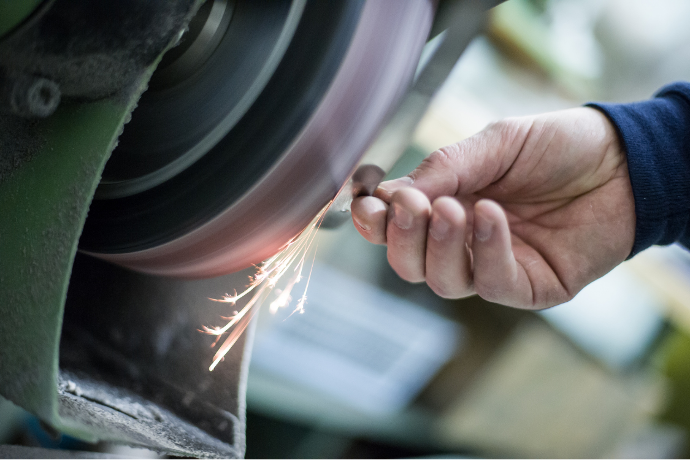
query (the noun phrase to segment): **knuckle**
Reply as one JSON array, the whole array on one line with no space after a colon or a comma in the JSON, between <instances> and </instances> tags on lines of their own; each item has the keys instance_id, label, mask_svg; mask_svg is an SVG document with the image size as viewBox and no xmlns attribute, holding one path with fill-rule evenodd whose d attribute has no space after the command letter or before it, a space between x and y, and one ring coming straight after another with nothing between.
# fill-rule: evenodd
<instances>
[{"instance_id":1,"label":"knuckle","mask_svg":"<svg viewBox=\"0 0 690 460\"><path fill-rule=\"evenodd\" d=\"M420 166L409 175L416 180L415 176L419 174L419 171L427 171L429 170L442 172L446 170L451 169L458 156L459 149L458 144L448 145L433 152L421 162Z\"/></svg>"},{"instance_id":2,"label":"knuckle","mask_svg":"<svg viewBox=\"0 0 690 460\"><path fill-rule=\"evenodd\" d=\"M462 142L460 142L443 147L433 152L427 159L434 164L437 169L452 169L453 165L457 163L458 159L462 156Z\"/></svg>"},{"instance_id":3,"label":"knuckle","mask_svg":"<svg viewBox=\"0 0 690 460\"><path fill-rule=\"evenodd\" d=\"M488 126L485 131L489 136L497 136L503 145L512 145L516 140L524 137L524 133L528 132L533 122L530 118L522 117L520 118L506 118L495 122Z\"/></svg>"},{"instance_id":4,"label":"knuckle","mask_svg":"<svg viewBox=\"0 0 690 460\"><path fill-rule=\"evenodd\" d=\"M519 118L506 118L490 123L485 129L485 131L497 134L504 135L510 135L510 133L515 131L519 127L520 123Z\"/></svg>"}]
</instances>

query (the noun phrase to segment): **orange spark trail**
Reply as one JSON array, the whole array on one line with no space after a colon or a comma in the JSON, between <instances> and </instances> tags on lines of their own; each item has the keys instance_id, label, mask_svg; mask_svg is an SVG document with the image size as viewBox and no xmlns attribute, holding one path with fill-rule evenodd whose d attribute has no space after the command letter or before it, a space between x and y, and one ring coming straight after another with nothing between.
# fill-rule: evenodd
<instances>
[{"instance_id":1,"label":"orange spark trail","mask_svg":"<svg viewBox=\"0 0 690 460\"><path fill-rule=\"evenodd\" d=\"M212 371L225 356L246 329L252 319L270 295L273 289L286 272L294 265L293 273L289 278L284 288L278 292L277 298L271 302L269 309L273 314L280 309L287 307L292 299L290 294L294 286L301 280L306 258L327 211L333 201L331 200L302 232L287 243L283 250L260 264L255 275L250 278L250 284L240 293L235 292L234 295L225 294L222 299L209 299L214 301L228 303L232 305L247 295L252 294L244 307L228 318L228 323L222 327L203 327L202 333L218 336L211 346L215 346L224 334L230 331L215 355L209 370ZM298 302L297 306L290 316L296 312L303 312L308 287L315 260L316 252L315 248L311 266L303 295Z\"/></svg>"}]
</instances>

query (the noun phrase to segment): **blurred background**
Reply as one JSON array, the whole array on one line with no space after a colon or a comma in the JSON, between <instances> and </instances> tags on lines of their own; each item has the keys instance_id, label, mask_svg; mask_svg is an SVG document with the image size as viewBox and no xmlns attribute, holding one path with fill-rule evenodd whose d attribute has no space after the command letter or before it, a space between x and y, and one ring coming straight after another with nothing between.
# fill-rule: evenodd
<instances>
[{"instance_id":1,"label":"blurred background","mask_svg":"<svg viewBox=\"0 0 690 460\"><path fill-rule=\"evenodd\" d=\"M265 310L254 328L255 341L247 393L247 458L555 457L672 458L690 456L690 255L680 247L653 248L628 261L588 287L567 304L539 313L520 311L485 302L477 297L454 301L439 299L424 285L411 285L399 279L386 263L386 248L367 244L350 224L335 230L321 231L304 314L271 316ZM589 101L628 102L651 97L663 84L690 79L690 1L672 0L510 0L493 10L486 33L473 41L434 100L415 134L414 141L389 174L389 179L407 174L431 151L473 135L490 122L503 118L580 106ZM0 443L47 447L88 448L66 437L56 440L34 419L6 401L0 407ZM112 447L100 448L116 454L156 457L154 452Z\"/></svg>"},{"instance_id":2,"label":"blurred background","mask_svg":"<svg viewBox=\"0 0 690 460\"><path fill-rule=\"evenodd\" d=\"M680 247L649 250L595 282L567 304L539 313L518 311L471 298L457 301L443 301L424 285L412 285L398 279L386 263L386 248L367 244L350 224L340 229L320 232L318 252L304 314L288 318L263 315L257 331L248 389L247 457L497 457L638 457L643 458L688 457L690 449L690 256ZM431 151L466 138L498 119L580 106L589 101L629 102L649 98L666 83L690 79L690 3L680 0L509 0L492 11L488 32L473 41L434 100L415 135L415 141L388 176L392 178L407 174Z\"/></svg>"}]
</instances>

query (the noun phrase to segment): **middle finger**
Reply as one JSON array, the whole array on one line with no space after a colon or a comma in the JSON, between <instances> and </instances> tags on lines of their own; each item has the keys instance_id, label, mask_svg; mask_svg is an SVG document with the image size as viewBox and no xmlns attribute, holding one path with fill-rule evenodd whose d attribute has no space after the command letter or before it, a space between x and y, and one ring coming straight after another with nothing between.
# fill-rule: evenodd
<instances>
[{"instance_id":1,"label":"middle finger","mask_svg":"<svg viewBox=\"0 0 690 460\"><path fill-rule=\"evenodd\" d=\"M390 204L387 229L388 259L389 263L399 276L409 282L424 282L425 276L426 239L431 204L427 197L418 190L408 187L396 191L392 196Z\"/></svg>"}]
</instances>

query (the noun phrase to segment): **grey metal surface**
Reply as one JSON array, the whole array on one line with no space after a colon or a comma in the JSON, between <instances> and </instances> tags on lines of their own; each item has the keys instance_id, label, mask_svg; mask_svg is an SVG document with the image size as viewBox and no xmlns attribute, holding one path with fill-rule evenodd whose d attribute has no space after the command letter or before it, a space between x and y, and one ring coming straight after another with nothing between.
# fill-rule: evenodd
<instances>
[{"instance_id":1,"label":"grey metal surface","mask_svg":"<svg viewBox=\"0 0 690 460\"><path fill-rule=\"evenodd\" d=\"M99 459L122 458L127 458L125 457L89 452L78 451L60 450L43 448L9 445L0 445L0 458L5 459L63 459L67 458L80 459Z\"/></svg>"},{"instance_id":2,"label":"grey metal surface","mask_svg":"<svg viewBox=\"0 0 690 460\"><path fill-rule=\"evenodd\" d=\"M143 446L175 455L210 457L242 457L245 449L245 385L251 350L251 329L243 336L213 372L208 371L215 350L210 346L214 338L198 331L202 325L215 325L232 312L230 305L209 301L246 284L246 273L205 280L180 281L135 273L86 256L77 255L66 305L60 351L59 410L61 417L89 426L98 439Z\"/></svg>"},{"instance_id":3,"label":"grey metal surface","mask_svg":"<svg viewBox=\"0 0 690 460\"><path fill-rule=\"evenodd\" d=\"M200 457L242 458L243 450L234 445L223 442L162 406L146 399L131 391L72 373L63 371L60 375L59 388L59 410L61 417L78 422L84 426L88 426L101 440L140 446L166 454ZM231 432L244 428L234 416L227 414L227 425ZM235 433L235 437L241 437L245 434Z\"/></svg>"}]
</instances>

